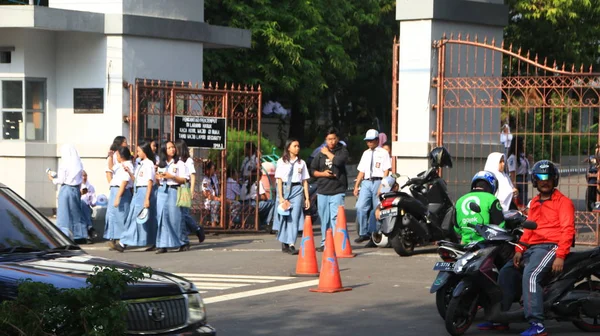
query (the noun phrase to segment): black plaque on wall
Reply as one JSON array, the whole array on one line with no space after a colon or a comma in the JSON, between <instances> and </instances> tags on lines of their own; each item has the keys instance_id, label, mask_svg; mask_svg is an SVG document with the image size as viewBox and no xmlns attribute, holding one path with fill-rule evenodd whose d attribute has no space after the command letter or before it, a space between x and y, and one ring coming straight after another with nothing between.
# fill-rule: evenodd
<instances>
[{"instance_id":1,"label":"black plaque on wall","mask_svg":"<svg viewBox=\"0 0 600 336\"><path fill-rule=\"evenodd\" d=\"M221 150L226 148L226 119L224 118L207 117L199 116L175 116L175 140L184 140L189 147L193 147L213 149L217 149Z\"/></svg>"},{"instance_id":2,"label":"black plaque on wall","mask_svg":"<svg viewBox=\"0 0 600 336\"><path fill-rule=\"evenodd\" d=\"M88 88L84 89L80 88L75 88L73 96L74 98L74 113L103 113L104 103L104 88Z\"/></svg>"}]
</instances>

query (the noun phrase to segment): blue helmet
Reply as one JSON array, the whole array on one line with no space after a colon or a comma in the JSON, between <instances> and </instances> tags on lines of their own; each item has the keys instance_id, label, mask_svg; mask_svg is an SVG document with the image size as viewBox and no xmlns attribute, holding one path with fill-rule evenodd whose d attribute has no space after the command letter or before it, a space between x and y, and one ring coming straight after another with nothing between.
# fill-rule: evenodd
<instances>
[{"instance_id":1,"label":"blue helmet","mask_svg":"<svg viewBox=\"0 0 600 336\"><path fill-rule=\"evenodd\" d=\"M498 188L498 181L494 174L491 172L487 171L483 170L485 171L480 171L475 174L472 179L471 184L471 190L474 190L478 181L482 181L486 182L489 186L490 190L489 190L491 194L495 194Z\"/></svg>"}]
</instances>

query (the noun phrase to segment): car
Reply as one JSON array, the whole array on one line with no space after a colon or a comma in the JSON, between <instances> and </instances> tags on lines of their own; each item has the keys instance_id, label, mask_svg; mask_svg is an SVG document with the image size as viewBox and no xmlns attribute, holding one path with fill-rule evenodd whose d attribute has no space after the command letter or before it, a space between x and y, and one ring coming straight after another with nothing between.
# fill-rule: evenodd
<instances>
[{"instance_id":1,"label":"car","mask_svg":"<svg viewBox=\"0 0 600 336\"><path fill-rule=\"evenodd\" d=\"M46 217L24 199L5 185L0 183L0 302L17 298L17 289L20 282L25 279L53 285L59 289L80 288L87 286L87 277L93 274L96 267L111 267L124 270L137 268L141 266L89 255L78 246ZM122 298L127 305L127 335L216 335L216 330L207 323L205 306L202 298L194 284L184 278L165 272L153 271L152 276L133 284L129 285Z\"/></svg>"}]
</instances>

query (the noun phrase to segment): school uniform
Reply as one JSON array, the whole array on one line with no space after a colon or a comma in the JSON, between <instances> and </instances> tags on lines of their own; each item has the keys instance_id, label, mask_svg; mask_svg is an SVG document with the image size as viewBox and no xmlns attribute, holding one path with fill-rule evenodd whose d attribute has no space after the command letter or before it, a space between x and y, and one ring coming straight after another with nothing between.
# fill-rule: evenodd
<instances>
[{"instance_id":1,"label":"school uniform","mask_svg":"<svg viewBox=\"0 0 600 336\"><path fill-rule=\"evenodd\" d=\"M377 146L374 150L367 149L363 154L357 168L359 172L365 173L360 185L360 189L356 205L357 219L359 226L359 236L365 237L376 231L376 225L375 221L369 219L370 211L374 211L379 204L379 199L377 194L381 181L386 175L388 170L391 169L391 162L389 154L386 150Z\"/></svg>"},{"instance_id":2,"label":"school uniform","mask_svg":"<svg viewBox=\"0 0 600 336\"><path fill-rule=\"evenodd\" d=\"M513 153L507 158L507 164L509 173L515 172L516 178L516 187L519 191L518 198L523 206L528 204L528 186L529 166L529 162L524 154L520 154L518 167L516 157Z\"/></svg>"},{"instance_id":3,"label":"school uniform","mask_svg":"<svg viewBox=\"0 0 600 336\"><path fill-rule=\"evenodd\" d=\"M181 210L185 225L182 225L182 234L181 239L184 244L189 244L189 239L188 235L191 233L195 233L200 229L198 225L191 215L190 212L190 208L181 207ZM194 162L192 158L188 157L185 163L186 168L189 176L196 173ZM191 190L192 194L195 190ZM189 179L188 184L189 186Z\"/></svg>"},{"instance_id":4,"label":"school uniform","mask_svg":"<svg viewBox=\"0 0 600 336\"><path fill-rule=\"evenodd\" d=\"M124 167L128 167L129 171L134 171L133 164L129 161L125 161L114 166L113 177L110 183L110 191L105 224L104 238L110 240L116 240L120 239L124 231L125 225L129 212L132 196L133 181L131 179L129 174ZM127 182L125 189L120 199L119 206L114 208L114 201L118 194L120 187L123 182Z\"/></svg>"},{"instance_id":5,"label":"school uniform","mask_svg":"<svg viewBox=\"0 0 600 336\"><path fill-rule=\"evenodd\" d=\"M152 197L150 197L150 206L148 210L148 220L143 224L137 224L137 217L143 209L147 193L148 183L155 180L155 172L152 160L146 159L140 162L135 170L134 177L134 192L129 211L125 224L124 232L120 241L121 244L128 246L145 246L154 244L154 241L148 239L152 237L151 233L156 225L156 219L153 214L153 209L157 206L152 201Z\"/></svg>"},{"instance_id":6,"label":"school uniform","mask_svg":"<svg viewBox=\"0 0 600 336\"><path fill-rule=\"evenodd\" d=\"M60 186L58 197L57 216L56 224L66 235L74 239L86 239L88 236L87 229L87 225L83 220L81 201L80 186L83 180L83 166L76 150L72 145L64 145L61 149L61 163L57 172L57 176L51 181L56 185Z\"/></svg>"},{"instance_id":7,"label":"school uniform","mask_svg":"<svg viewBox=\"0 0 600 336\"><path fill-rule=\"evenodd\" d=\"M253 171L255 173L259 164L259 161L256 155L257 154L255 154L250 157L245 157L243 161L242 160L241 171L240 169L242 176L243 180L248 180Z\"/></svg>"},{"instance_id":8,"label":"school uniform","mask_svg":"<svg viewBox=\"0 0 600 336\"><path fill-rule=\"evenodd\" d=\"M181 208L176 206L177 198L177 190L180 185L172 179L161 179L157 197L157 225L156 248L171 248L180 247L185 244L181 240L181 235L182 231L181 227L184 223ZM167 172L178 177L189 179L189 174L186 166L184 162L180 160L176 163L172 160L167 163Z\"/></svg>"},{"instance_id":9,"label":"school uniform","mask_svg":"<svg viewBox=\"0 0 600 336\"><path fill-rule=\"evenodd\" d=\"M283 186L283 198L288 200L291 205L290 216L282 216L276 212L273 230L278 230L277 239L284 244L294 244L297 238L298 232L303 230L303 216L304 202L303 181L308 180L310 176L306 164L303 160L296 158L296 161L286 162L281 159L277 160L277 166L275 174L275 179L281 179ZM275 206L279 206L279 194Z\"/></svg>"},{"instance_id":10,"label":"school uniform","mask_svg":"<svg viewBox=\"0 0 600 336\"><path fill-rule=\"evenodd\" d=\"M241 195L240 199L248 203L251 207L256 207L257 190L259 195L268 195L266 190L261 180L252 184L249 191L247 193L247 184L241 191ZM262 225L266 225L271 222L272 219L274 206L275 202L270 199L265 200L260 200L258 204L258 209L260 224ZM258 188L256 187L258 182Z\"/></svg>"},{"instance_id":11,"label":"school uniform","mask_svg":"<svg viewBox=\"0 0 600 336\"><path fill-rule=\"evenodd\" d=\"M96 203L96 196L95 191L95 187L88 182L82 183L80 189L80 191L87 188L87 193L81 195L81 199L82 219L86 225L88 230L92 228L92 209Z\"/></svg>"},{"instance_id":12,"label":"school uniform","mask_svg":"<svg viewBox=\"0 0 600 336\"><path fill-rule=\"evenodd\" d=\"M241 194L241 190L240 186L237 181L236 182L233 178L229 177L226 181L226 199L233 201L240 197Z\"/></svg>"}]
</instances>

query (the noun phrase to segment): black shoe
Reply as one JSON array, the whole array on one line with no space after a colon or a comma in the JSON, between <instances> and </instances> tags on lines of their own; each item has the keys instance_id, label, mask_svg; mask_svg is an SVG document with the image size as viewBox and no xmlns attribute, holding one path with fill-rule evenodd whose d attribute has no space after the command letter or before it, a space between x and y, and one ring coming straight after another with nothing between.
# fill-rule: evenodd
<instances>
[{"instance_id":1,"label":"black shoe","mask_svg":"<svg viewBox=\"0 0 600 336\"><path fill-rule=\"evenodd\" d=\"M359 236L358 238L353 241L356 243L361 243L371 239L370 236L364 235L363 236Z\"/></svg>"},{"instance_id":2,"label":"black shoe","mask_svg":"<svg viewBox=\"0 0 600 336\"><path fill-rule=\"evenodd\" d=\"M373 242L372 238L364 247L367 248L375 248L378 246Z\"/></svg>"},{"instance_id":3,"label":"black shoe","mask_svg":"<svg viewBox=\"0 0 600 336\"><path fill-rule=\"evenodd\" d=\"M282 252L285 253L289 253L290 248L288 244L282 243Z\"/></svg>"},{"instance_id":4,"label":"black shoe","mask_svg":"<svg viewBox=\"0 0 600 336\"><path fill-rule=\"evenodd\" d=\"M120 243L115 243L114 246L114 250L118 251L119 252L123 253L125 249Z\"/></svg>"},{"instance_id":5,"label":"black shoe","mask_svg":"<svg viewBox=\"0 0 600 336\"><path fill-rule=\"evenodd\" d=\"M89 228L88 231L88 236L92 239L94 239L98 237L98 235L94 228Z\"/></svg>"},{"instance_id":6,"label":"black shoe","mask_svg":"<svg viewBox=\"0 0 600 336\"><path fill-rule=\"evenodd\" d=\"M190 244L188 243L183 245L178 249L177 253L178 252L182 252L191 250L190 249Z\"/></svg>"},{"instance_id":7,"label":"black shoe","mask_svg":"<svg viewBox=\"0 0 600 336\"><path fill-rule=\"evenodd\" d=\"M86 240L87 244L90 245L95 243L89 238L87 239Z\"/></svg>"},{"instance_id":8,"label":"black shoe","mask_svg":"<svg viewBox=\"0 0 600 336\"><path fill-rule=\"evenodd\" d=\"M156 250L156 246L154 245L153 245L149 247L144 250L145 251L149 251L147 252L151 251L155 251Z\"/></svg>"},{"instance_id":9,"label":"black shoe","mask_svg":"<svg viewBox=\"0 0 600 336\"><path fill-rule=\"evenodd\" d=\"M324 246L319 246L321 247L317 247L316 250L318 252L323 252L324 250Z\"/></svg>"},{"instance_id":10,"label":"black shoe","mask_svg":"<svg viewBox=\"0 0 600 336\"><path fill-rule=\"evenodd\" d=\"M156 252L156 254L160 254L167 253L167 249L165 248L159 248Z\"/></svg>"},{"instance_id":11,"label":"black shoe","mask_svg":"<svg viewBox=\"0 0 600 336\"><path fill-rule=\"evenodd\" d=\"M296 255L299 253L298 249L297 251L293 245L290 245L288 251L289 254L292 255Z\"/></svg>"},{"instance_id":12,"label":"black shoe","mask_svg":"<svg viewBox=\"0 0 600 336\"><path fill-rule=\"evenodd\" d=\"M203 228L202 227L198 227L197 231L196 229L196 234L198 238L200 244L201 243L205 240L205 233Z\"/></svg>"}]
</instances>

